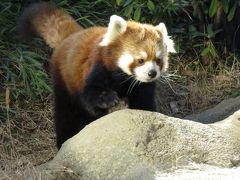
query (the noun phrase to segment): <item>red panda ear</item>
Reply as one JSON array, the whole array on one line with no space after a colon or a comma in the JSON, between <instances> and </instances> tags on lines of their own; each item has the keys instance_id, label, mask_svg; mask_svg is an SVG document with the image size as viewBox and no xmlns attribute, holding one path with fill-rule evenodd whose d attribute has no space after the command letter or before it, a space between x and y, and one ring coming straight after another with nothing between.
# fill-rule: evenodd
<instances>
[{"instance_id":1,"label":"red panda ear","mask_svg":"<svg viewBox=\"0 0 240 180\"><path fill-rule=\"evenodd\" d=\"M168 36L167 28L166 27L164 23L161 23L155 27L161 32L164 37L167 36Z\"/></svg>"},{"instance_id":2,"label":"red panda ear","mask_svg":"<svg viewBox=\"0 0 240 180\"><path fill-rule=\"evenodd\" d=\"M159 33L162 33L163 37L163 40L167 47L167 51L173 53L175 53L176 52L174 47L174 43L172 39L171 40L169 35L168 37L168 34L167 29L164 23L160 23L160 24L156 26L157 30L161 32Z\"/></svg>"},{"instance_id":3,"label":"red panda ear","mask_svg":"<svg viewBox=\"0 0 240 180\"><path fill-rule=\"evenodd\" d=\"M127 23L124 19L119 16L115 15L112 15L110 18L110 20L107 31L102 40L100 43L100 46L106 46L108 45L116 39L117 37L125 32L126 32L127 27Z\"/></svg>"}]
</instances>

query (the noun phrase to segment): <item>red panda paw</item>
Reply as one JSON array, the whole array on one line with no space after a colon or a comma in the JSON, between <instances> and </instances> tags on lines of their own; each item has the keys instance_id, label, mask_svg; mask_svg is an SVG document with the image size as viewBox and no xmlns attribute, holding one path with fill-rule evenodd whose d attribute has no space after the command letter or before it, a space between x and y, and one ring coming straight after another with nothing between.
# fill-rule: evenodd
<instances>
[{"instance_id":1,"label":"red panda paw","mask_svg":"<svg viewBox=\"0 0 240 180\"><path fill-rule=\"evenodd\" d=\"M118 104L119 100L118 96L116 92L112 90L105 90L101 92L98 96L96 100L95 106L98 108L103 109L107 109L112 107Z\"/></svg>"}]
</instances>

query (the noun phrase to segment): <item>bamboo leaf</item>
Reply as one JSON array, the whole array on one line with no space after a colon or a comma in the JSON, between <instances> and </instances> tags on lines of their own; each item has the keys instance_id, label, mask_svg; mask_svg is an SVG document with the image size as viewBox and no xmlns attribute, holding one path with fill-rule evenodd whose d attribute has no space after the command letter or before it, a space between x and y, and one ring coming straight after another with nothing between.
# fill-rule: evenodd
<instances>
[{"instance_id":1,"label":"bamboo leaf","mask_svg":"<svg viewBox=\"0 0 240 180\"><path fill-rule=\"evenodd\" d=\"M150 0L148 0L147 5L148 8L151 12L154 11L155 7L154 3Z\"/></svg>"},{"instance_id":2,"label":"bamboo leaf","mask_svg":"<svg viewBox=\"0 0 240 180\"><path fill-rule=\"evenodd\" d=\"M119 6L121 4L122 0L116 0L116 4Z\"/></svg>"},{"instance_id":3,"label":"bamboo leaf","mask_svg":"<svg viewBox=\"0 0 240 180\"><path fill-rule=\"evenodd\" d=\"M203 49L201 53L201 56L205 57L206 56L209 54L210 50L210 49L211 48L207 47Z\"/></svg>"},{"instance_id":4,"label":"bamboo leaf","mask_svg":"<svg viewBox=\"0 0 240 180\"><path fill-rule=\"evenodd\" d=\"M124 15L129 18L133 10L133 5L131 4L125 8Z\"/></svg>"},{"instance_id":5,"label":"bamboo leaf","mask_svg":"<svg viewBox=\"0 0 240 180\"><path fill-rule=\"evenodd\" d=\"M212 0L210 5L209 12L209 16L212 18L216 13L218 8L219 2L218 0Z\"/></svg>"},{"instance_id":6,"label":"bamboo leaf","mask_svg":"<svg viewBox=\"0 0 240 180\"><path fill-rule=\"evenodd\" d=\"M211 54L214 59L218 57L218 55L214 46L215 45L211 45L211 48L210 46L209 50Z\"/></svg>"},{"instance_id":7,"label":"bamboo leaf","mask_svg":"<svg viewBox=\"0 0 240 180\"><path fill-rule=\"evenodd\" d=\"M222 3L221 1L223 9L226 15L228 13L229 9L229 7L228 0L222 0Z\"/></svg>"},{"instance_id":8,"label":"bamboo leaf","mask_svg":"<svg viewBox=\"0 0 240 180\"><path fill-rule=\"evenodd\" d=\"M137 8L134 13L134 19L135 21L139 21L140 20L141 12L141 7L140 6L138 7Z\"/></svg>"},{"instance_id":9,"label":"bamboo leaf","mask_svg":"<svg viewBox=\"0 0 240 180\"><path fill-rule=\"evenodd\" d=\"M208 34L212 34L213 32L213 25L212 24L208 24L207 27L207 32Z\"/></svg>"},{"instance_id":10,"label":"bamboo leaf","mask_svg":"<svg viewBox=\"0 0 240 180\"><path fill-rule=\"evenodd\" d=\"M235 3L232 8L231 8L229 13L227 17L227 20L230 22L234 17L237 5L236 1Z\"/></svg>"},{"instance_id":11,"label":"bamboo leaf","mask_svg":"<svg viewBox=\"0 0 240 180\"><path fill-rule=\"evenodd\" d=\"M127 0L123 6L124 7L128 6L132 1L133 0Z\"/></svg>"}]
</instances>

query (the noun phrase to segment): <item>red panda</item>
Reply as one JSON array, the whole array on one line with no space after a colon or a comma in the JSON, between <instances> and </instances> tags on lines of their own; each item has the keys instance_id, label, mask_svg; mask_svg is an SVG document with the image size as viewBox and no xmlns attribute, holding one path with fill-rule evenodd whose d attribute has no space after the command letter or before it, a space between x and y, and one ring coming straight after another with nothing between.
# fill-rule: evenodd
<instances>
[{"instance_id":1,"label":"red panda","mask_svg":"<svg viewBox=\"0 0 240 180\"><path fill-rule=\"evenodd\" d=\"M25 10L19 22L18 28L21 34L28 35L35 32L41 36L54 51L51 60L51 74L54 86L55 104L55 125L57 140L57 147L60 148L62 143L74 135L88 124L100 117L108 113L108 109L117 104L120 98L128 97L128 104L129 108L153 111L156 111L154 99L155 91L155 80L158 79L162 72L166 71L168 67L168 57L170 52L175 52L173 42L170 38L163 22L156 26L148 24L143 24L132 21L127 21L116 15L111 15L108 27L92 27L84 30L72 17L61 10L58 9L52 4L44 2L42 3L34 4Z\"/></svg>"}]
</instances>

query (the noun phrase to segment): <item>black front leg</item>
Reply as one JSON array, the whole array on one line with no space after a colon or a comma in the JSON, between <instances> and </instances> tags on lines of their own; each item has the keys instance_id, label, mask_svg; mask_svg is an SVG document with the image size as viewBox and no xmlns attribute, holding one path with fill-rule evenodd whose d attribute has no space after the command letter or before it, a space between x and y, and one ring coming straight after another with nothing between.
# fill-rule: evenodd
<instances>
[{"instance_id":1,"label":"black front leg","mask_svg":"<svg viewBox=\"0 0 240 180\"><path fill-rule=\"evenodd\" d=\"M82 105L87 112L92 116L96 118L98 118L107 114L109 108L110 108L116 105L119 101L119 99L116 92L110 89L101 87L102 86L90 86L86 88L85 88L84 92L80 94L80 100Z\"/></svg>"},{"instance_id":2,"label":"black front leg","mask_svg":"<svg viewBox=\"0 0 240 180\"><path fill-rule=\"evenodd\" d=\"M144 83L139 86L134 88L130 95L128 96L129 102L129 108L134 109L146 110L151 111L156 111L155 94L155 82L150 82L152 83Z\"/></svg>"},{"instance_id":3,"label":"black front leg","mask_svg":"<svg viewBox=\"0 0 240 180\"><path fill-rule=\"evenodd\" d=\"M83 105L87 112L88 112L93 116L97 118L98 118L106 114L108 109L116 105L119 101L117 93L113 90L111 88L111 80L110 82L111 76L111 72L110 72L99 62L98 61L86 81L86 85L82 92L79 95L81 104Z\"/></svg>"}]
</instances>

